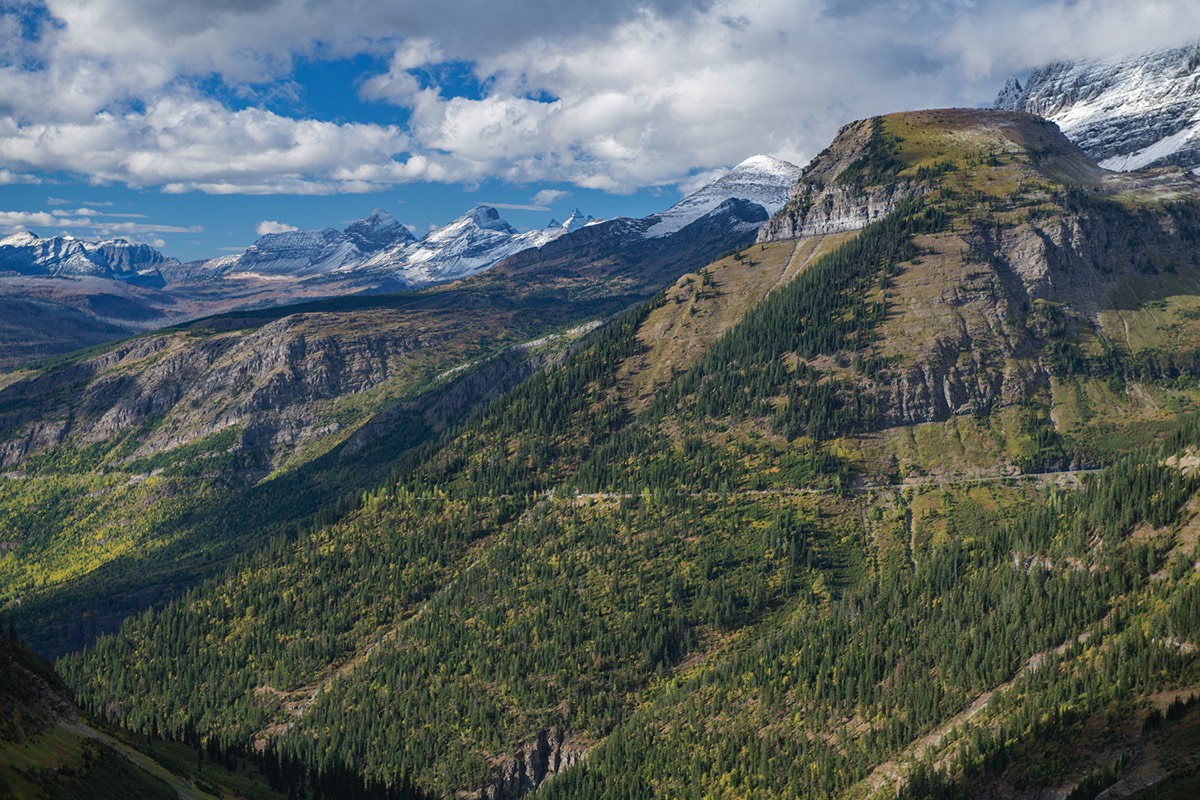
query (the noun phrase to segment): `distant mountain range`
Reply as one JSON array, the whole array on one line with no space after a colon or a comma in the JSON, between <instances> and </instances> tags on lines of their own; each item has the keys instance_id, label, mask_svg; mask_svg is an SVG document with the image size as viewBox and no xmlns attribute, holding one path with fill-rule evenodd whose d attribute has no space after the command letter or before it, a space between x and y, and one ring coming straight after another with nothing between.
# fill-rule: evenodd
<instances>
[{"instance_id":1,"label":"distant mountain range","mask_svg":"<svg viewBox=\"0 0 1200 800\"><path fill-rule=\"evenodd\" d=\"M372 281L415 288L462 278L484 270L517 253L534 249L601 222L575 209L564 223L553 219L543 229L519 232L491 206L481 205L419 239L387 212L380 209L340 230L329 228L266 234L240 254L184 264L145 245L119 240L90 242L70 237L43 238L25 231L0 240L0 270L27 276L89 275L160 287L219 280L244 281L291 281L353 279L355 290ZM793 164L765 156L754 156L660 214L645 218L644 236L654 238L669 235L712 212L729 199L738 199L761 205L769 216L781 207L801 171Z\"/></svg>"},{"instance_id":2,"label":"distant mountain range","mask_svg":"<svg viewBox=\"0 0 1200 800\"><path fill-rule=\"evenodd\" d=\"M185 266L186 279L219 277L275 279L350 276L372 276L415 288L462 278L485 270L511 256L544 246L585 227L602 223L576 208L564 223L553 220L543 229L521 232L501 217L497 209L482 204L419 240L382 209L339 232L331 228L264 235L242 254ZM796 165L766 156L755 156L740 163L721 178L693 193L665 211L647 218L642 235L651 238L666 236L707 215L732 198L760 204L769 215L781 207L801 171Z\"/></svg>"},{"instance_id":3,"label":"distant mountain range","mask_svg":"<svg viewBox=\"0 0 1200 800\"><path fill-rule=\"evenodd\" d=\"M1181 47L1151 51L1118 59L1057 62L1033 71L1024 82L1015 77L1009 79L994 103L994 108L1034 112L1057 123L1064 133L1106 169L1122 171L1169 165L1200 170L1200 41Z\"/></svg>"},{"instance_id":4,"label":"distant mountain range","mask_svg":"<svg viewBox=\"0 0 1200 800\"><path fill-rule=\"evenodd\" d=\"M25 230L0 239L0 275L87 276L114 279L137 284L162 286L163 282L160 268L178 263L146 244L133 243L121 238L102 241L88 241L69 236L39 237Z\"/></svg>"},{"instance_id":5,"label":"distant mountain range","mask_svg":"<svg viewBox=\"0 0 1200 800\"><path fill-rule=\"evenodd\" d=\"M377 209L368 217L350 224L343 232L330 228L312 231L295 231L264 235L243 253L186 266L186 278L294 278L305 279L318 276L347 276L353 273L373 275L381 279L392 278L409 287L424 286L473 274L516 252L544 244L584 225L587 221L577 209L566 224L553 221L544 229L522 233L501 218L496 208L479 205L447 225L434 230L420 240L388 213Z\"/></svg>"},{"instance_id":6,"label":"distant mountain range","mask_svg":"<svg viewBox=\"0 0 1200 800\"><path fill-rule=\"evenodd\" d=\"M67 236L43 237L23 231L0 241L0 368L166 325L239 308L258 308L323 297L420 288L469 277L518 256L518 270L548 259L562 264L636 261L661 267L665 254L676 253L667 260L689 259L698 246L697 241L672 245L674 235L703 219L703 247L733 246L783 205L801 170L793 164L757 155L663 212L641 219L596 220L576 208L564 223L553 219L543 229L521 232L502 218L496 208L481 205L419 239L382 209L339 230L334 228L266 234L240 254L184 264L148 246L117 239L95 243ZM553 252L539 254L553 243Z\"/></svg>"}]
</instances>

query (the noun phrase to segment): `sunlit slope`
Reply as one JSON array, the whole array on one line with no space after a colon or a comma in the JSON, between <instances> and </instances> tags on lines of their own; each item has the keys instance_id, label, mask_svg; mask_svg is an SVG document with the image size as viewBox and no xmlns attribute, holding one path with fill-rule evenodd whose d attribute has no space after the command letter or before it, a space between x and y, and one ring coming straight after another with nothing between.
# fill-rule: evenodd
<instances>
[{"instance_id":1,"label":"sunlit slope","mask_svg":"<svg viewBox=\"0 0 1200 800\"><path fill-rule=\"evenodd\" d=\"M396 464L393 476L329 519L296 531L162 610L145 614L61 665L87 707L135 730L178 739L190 728L227 750L256 749L445 796L516 797L543 783L550 797L832 797L970 790L983 782L1001 792L1080 786L1152 772L1140 755L1121 765L1119 747L1073 750L1080 731L1127 733L1133 753L1150 753L1164 730L1192 731L1190 712L1170 703L1199 689L1195 517L1196 369L1188 316L1176 314L1179 337L1148 346L1153 317L1130 315L1131 337L1117 341L1107 317L1129 299L1190 286L1197 194L1191 178L1171 173L1112 178L1090 164L1051 127L1027 115L950 110L893 116L849 126L808 171L763 241L683 276L651 302L601 327L485 409ZM1188 764L1171 761L1158 779L1186 780ZM1162 266L1149 271L1137 256L1150 251Z\"/></svg>"}]
</instances>

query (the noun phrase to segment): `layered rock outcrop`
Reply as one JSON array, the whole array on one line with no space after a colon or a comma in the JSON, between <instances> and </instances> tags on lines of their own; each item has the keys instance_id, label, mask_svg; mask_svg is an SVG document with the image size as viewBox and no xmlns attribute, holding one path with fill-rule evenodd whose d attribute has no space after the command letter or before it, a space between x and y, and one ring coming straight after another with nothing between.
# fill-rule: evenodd
<instances>
[{"instance_id":1,"label":"layered rock outcrop","mask_svg":"<svg viewBox=\"0 0 1200 800\"><path fill-rule=\"evenodd\" d=\"M869 150L883 146L876 120L862 120L843 126L833 144L819 155L805 168L791 191L787 203L759 230L758 241L763 242L803 238L857 230L890 214L899 202L917 192L917 185L909 181L890 181L877 185L867 185L845 178L847 173L869 156Z\"/></svg>"},{"instance_id":2,"label":"layered rock outcrop","mask_svg":"<svg viewBox=\"0 0 1200 800\"><path fill-rule=\"evenodd\" d=\"M497 777L494 782L479 793L480 800L512 800L528 794L564 770L581 761L587 755L586 747L570 738L559 729L551 728L540 732L500 766Z\"/></svg>"}]
</instances>

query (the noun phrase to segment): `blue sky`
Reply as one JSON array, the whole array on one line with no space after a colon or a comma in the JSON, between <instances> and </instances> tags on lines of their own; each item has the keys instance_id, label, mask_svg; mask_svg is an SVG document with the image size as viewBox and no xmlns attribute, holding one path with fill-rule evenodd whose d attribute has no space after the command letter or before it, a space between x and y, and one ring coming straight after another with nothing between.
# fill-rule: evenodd
<instances>
[{"instance_id":1,"label":"blue sky","mask_svg":"<svg viewBox=\"0 0 1200 800\"><path fill-rule=\"evenodd\" d=\"M20 229L97 238L115 235L146 241L183 260L216 256L248 246L263 230L339 226L383 207L420 235L481 203L494 204L518 228L539 227L577 207L597 217L640 216L664 208L751 154L765 153L803 164L848 120L901 109L988 104L1005 77L1057 59L1097 57L1182 43L1200 35L1200 10L1194 2L1103 0L676 0L498 3L493 0L448 0L437 5L409 0L48 0L37 2L0 1L0 233Z\"/></svg>"}]
</instances>

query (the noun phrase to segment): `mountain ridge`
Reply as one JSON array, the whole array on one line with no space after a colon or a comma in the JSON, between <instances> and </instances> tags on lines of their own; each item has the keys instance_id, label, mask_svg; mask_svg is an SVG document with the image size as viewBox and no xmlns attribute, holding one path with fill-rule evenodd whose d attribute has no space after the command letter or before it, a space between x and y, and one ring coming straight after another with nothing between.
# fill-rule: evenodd
<instances>
[{"instance_id":1,"label":"mountain ridge","mask_svg":"<svg viewBox=\"0 0 1200 800\"><path fill-rule=\"evenodd\" d=\"M163 281L160 269L179 263L147 245L120 238L93 241L67 236L40 237L28 230L0 238L0 274L10 272L25 276L84 276L106 278L149 287L162 287Z\"/></svg>"},{"instance_id":2,"label":"mountain ridge","mask_svg":"<svg viewBox=\"0 0 1200 800\"><path fill-rule=\"evenodd\" d=\"M239 309L250 309L345 295L394 292L463 279L514 257L523 262L538 259L538 248L583 235L578 247L571 243L555 250L557 259L594 259L604 256L597 248L637 246L654 262L669 249L673 234L658 235L659 243L637 244L652 221L598 221L575 209L565 222L521 233L510 227L494 208L473 209L419 241L392 216L380 210L340 231L333 228L266 234L243 253L182 264L142 245L127 245L152 265L142 276L129 271L111 243L85 243L71 238L69 250L85 263L72 268L76 272L103 272L89 258L111 258L127 279L105 289L105 277L87 276L87 285L54 276L67 267L53 258L64 250L63 242L22 237L21 269L0 272L0 307L7 309L0 323L0 334L9 345L0 350L0 369L167 325ZM745 188L762 193L764 177L742 187L731 179L708 193L702 207L683 212L687 199L676 205L672 224L676 232L714 212L718 217L703 226L719 239L721 225L754 225L761 221L748 205L729 218L719 205ZM677 261L682 263L709 246L685 244ZM775 195L786 194L788 179L776 177ZM0 246L0 258L19 251L20 247ZM24 246L40 241L38 256ZM618 261L625 257L615 251L606 255ZM608 232L596 238L597 226Z\"/></svg>"},{"instance_id":3,"label":"mountain ridge","mask_svg":"<svg viewBox=\"0 0 1200 800\"><path fill-rule=\"evenodd\" d=\"M1200 76L1200 41L1179 47L1155 50L1117 58L1058 62L1033 70L1023 84L1015 77L1010 77L994 102L993 108L1030 111L1056 122L1067 136L1078 143L1104 168L1125 171L1157 166L1181 166L1193 171L1200 169L1200 98L1195 89Z\"/></svg>"}]
</instances>

